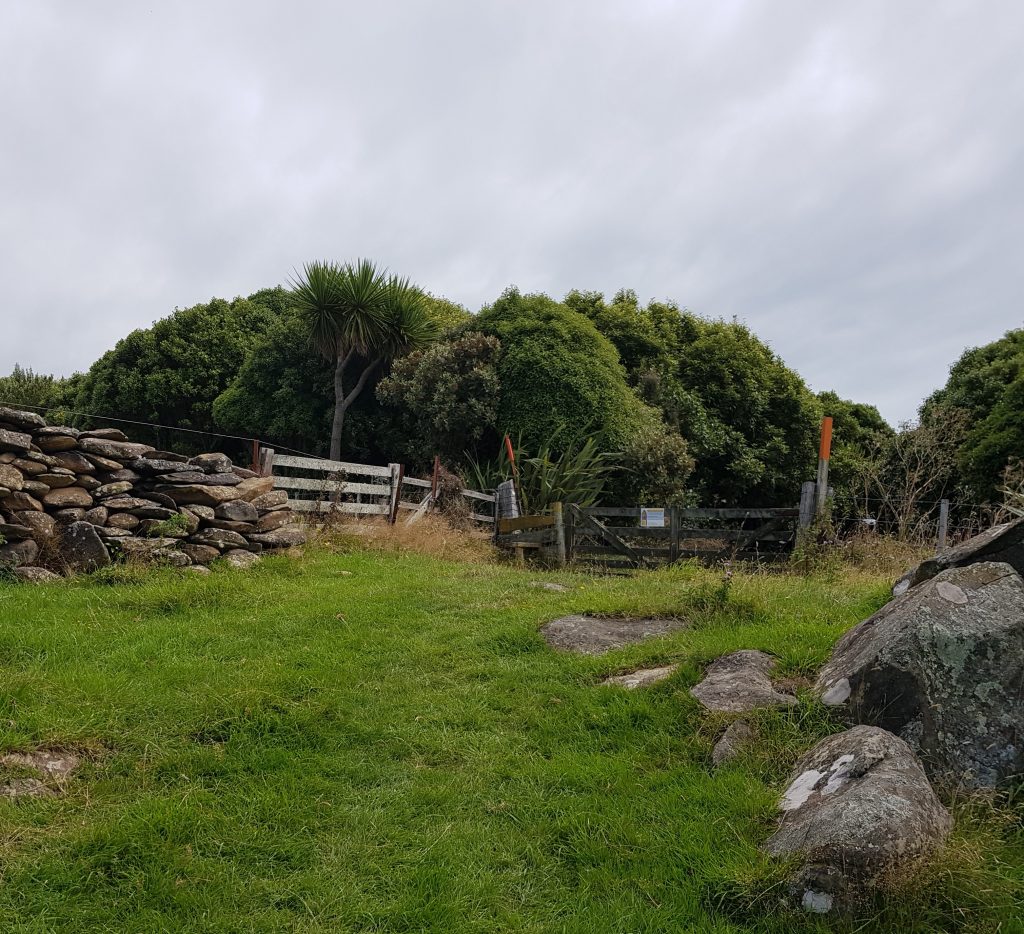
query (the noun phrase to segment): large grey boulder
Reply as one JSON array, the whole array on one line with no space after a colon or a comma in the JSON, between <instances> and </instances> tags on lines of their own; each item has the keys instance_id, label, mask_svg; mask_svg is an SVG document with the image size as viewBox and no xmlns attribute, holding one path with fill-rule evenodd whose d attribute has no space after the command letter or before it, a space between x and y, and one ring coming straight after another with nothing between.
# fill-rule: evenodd
<instances>
[{"instance_id":1,"label":"large grey boulder","mask_svg":"<svg viewBox=\"0 0 1024 934\"><path fill-rule=\"evenodd\" d=\"M799 857L801 864L794 881L794 893L806 910L823 913L847 907L883 875L910 865L941 847L952 826L952 819L935 794L917 757L905 742L880 727L859 726L825 739L799 760L780 803L781 824L764 847L775 856Z\"/></svg>"},{"instance_id":2,"label":"large grey boulder","mask_svg":"<svg viewBox=\"0 0 1024 934\"><path fill-rule=\"evenodd\" d=\"M71 522L65 529L62 538L62 555L70 570L85 572L90 572L109 565L111 561L109 551L92 524L84 521Z\"/></svg>"},{"instance_id":3,"label":"large grey boulder","mask_svg":"<svg viewBox=\"0 0 1024 934\"><path fill-rule=\"evenodd\" d=\"M770 677L777 661L771 656L757 650L741 650L719 658L708 666L703 680L691 689L691 693L706 709L718 712L741 713L758 708L777 706L791 706L798 703L795 697L775 690Z\"/></svg>"},{"instance_id":4,"label":"large grey boulder","mask_svg":"<svg viewBox=\"0 0 1024 934\"><path fill-rule=\"evenodd\" d=\"M950 568L967 566L982 561L1007 563L1020 574L1024 574L1024 517L1014 521L997 525L974 537L952 548L947 549L910 570L894 585L893 593L897 596Z\"/></svg>"},{"instance_id":5,"label":"large grey boulder","mask_svg":"<svg viewBox=\"0 0 1024 934\"><path fill-rule=\"evenodd\" d=\"M816 688L826 704L845 707L856 722L877 725L903 736L918 752L933 779L952 787L989 788L1024 770L1024 579L1008 564L984 562L946 570L894 600L843 636L818 677Z\"/></svg>"}]
</instances>

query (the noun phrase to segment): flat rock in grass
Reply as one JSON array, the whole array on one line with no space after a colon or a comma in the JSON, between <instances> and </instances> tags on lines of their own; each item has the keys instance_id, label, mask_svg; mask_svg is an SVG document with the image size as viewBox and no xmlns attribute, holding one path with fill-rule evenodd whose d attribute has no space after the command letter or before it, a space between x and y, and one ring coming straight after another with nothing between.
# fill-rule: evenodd
<instances>
[{"instance_id":1,"label":"flat rock in grass","mask_svg":"<svg viewBox=\"0 0 1024 934\"><path fill-rule=\"evenodd\" d=\"M64 782L81 763L81 756L66 750L40 749L29 752L10 752L0 755L0 766L31 769L46 778Z\"/></svg>"},{"instance_id":2,"label":"flat rock in grass","mask_svg":"<svg viewBox=\"0 0 1024 934\"><path fill-rule=\"evenodd\" d=\"M935 794L916 755L904 741L881 728L860 726L826 738L799 760L780 803L780 826L764 846L771 855L800 859L801 865L794 879L793 895L806 910L819 913L848 910L876 881L895 871L908 872L920 858L939 850L952 827L952 819Z\"/></svg>"},{"instance_id":3,"label":"flat rock in grass","mask_svg":"<svg viewBox=\"0 0 1024 934\"><path fill-rule=\"evenodd\" d=\"M570 588L562 584L546 581L533 581L529 583L531 587L551 592L561 593L568 592Z\"/></svg>"},{"instance_id":4,"label":"flat rock in grass","mask_svg":"<svg viewBox=\"0 0 1024 934\"><path fill-rule=\"evenodd\" d=\"M778 706L791 706L799 703L795 697L779 692L774 688L770 676L777 663L773 657L757 650L741 650L719 658L708 666L703 680L692 688L690 692L706 709L717 712L743 713L754 709Z\"/></svg>"},{"instance_id":5,"label":"flat rock in grass","mask_svg":"<svg viewBox=\"0 0 1024 934\"><path fill-rule=\"evenodd\" d=\"M62 537L62 554L70 570L82 572L92 572L111 563L109 551L93 525L84 521L70 523L64 531Z\"/></svg>"},{"instance_id":6,"label":"flat rock in grass","mask_svg":"<svg viewBox=\"0 0 1024 934\"><path fill-rule=\"evenodd\" d=\"M250 542L269 548L285 548L299 546L305 543L307 539L305 530L296 526L286 526L266 533L256 533L249 536Z\"/></svg>"},{"instance_id":7,"label":"flat rock in grass","mask_svg":"<svg viewBox=\"0 0 1024 934\"><path fill-rule=\"evenodd\" d=\"M605 678L602 684L612 686L618 686L630 690L648 686L667 679L679 668L677 664L646 669L639 669L635 671Z\"/></svg>"},{"instance_id":8,"label":"flat rock in grass","mask_svg":"<svg viewBox=\"0 0 1024 934\"><path fill-rule=\"evenodd\" d=\"M119 440L108 440L107 436L98 437L96 433L86 433L79 437L78 446L83 452L123 463L131 461L143 456L154 449L152 446Z\"/></svg>"},{"instance_id":9,"label":"flat rock in grass","mask_svg":"<svg viewBox=\"0 0 1024 934\"><path fill-rule=\"evenodd\" d=\"M46 427L45 419L36 413L4 406L0 406L0 421L20 430L29 432Z\"/></svg>"},{"instance_id":10,"label":"flat rock in grass","mask_svg":"<svg viewBox=\"0 0 1024 934\"><path fill-rule=\"evenodd\" d=\"M951 788L990 789L1024 773L1024 580L1008 563L982 562L948 569L889 602L881 610L843 635L820 673L815 687L825 704L844 708L856 722L873 724L899 734L919 753L931 778Z\"/></svg>"},{"instance_id":11,"label":"flat rock in grass","mask_svg":"<svg viewBox=\"0 0 1024 934\"><path fill-rule=\"evenodd\" d=\"M164 491L178 506L195 504L212 507L236 498L234 488L229 486L206 486L195 484L190 484L175 488L169 488Z\"/></svg>"},{"instance_id":12,"label":"flat rock in grass","mask_svg":"<svg viewBox=\"0 0 1024 934\"><path fill-rule=\"evenodd\" d=\"M945 550L923 562L903 576L894 586L893 595L898 596L951 568L963 567L980 562L1000 562L1010 565L1019 574L1024 575L1024 517L1014 521L997 525L974 537L954 547Z\"/></svg>"},{"instance_id":13,"label":"flat rock in grass","mask_svg":"<svg viewBox=\"0 0 1024 934\"><path fill-rule=\"evenodd\" d=\"M0 428L0 452L11 452L17 454L27 454L31 448L32 440L30 435L26 433Z\"/></svg>"},{"instance_id":14,"label":"flat rock in grass","mask_svg":"<svg viewBox=\"0 0 1024 934\"><path fill-rule=\"evenodd\" d=\"M726 729L713 748L712 753L712 762L715 768L736 757L753 742L755 735L750 725L743 720L736 720Z\"/></svg>"},{"instance_id":15,"label":"flat rock in grass","mask_svg":"<svg viewBox=\"0 0 1024 934\"><path fill-rule=\"evenodd\" d=\"M62 580L59 575L44 568L33 566L26 566L24 567L18 567L13 570L14 576L23 582L36 584L56 582Z\"/></svg>"},{"instance_id":16,"label":"flat rock in grass","mask_svg":"<svg viewBox=\"0 0 1024 934\"><path fill-rule=\"evenodd\" d=\"M4 464L0 464L0 486L4 487L12 492L17 492L23 490L24 481L24 477L18 469L10 465Z\"/></svg>"},{"instance_id":17,"label":"flat rock in grass","mask_svg":"<svg viewBox=\"0 0 1024 934\"><path fill-rule=\"evenodd\" d=\"M570 615L552 621L544 625L540 631L546 642L555 649L583 654L596 655L618 648L668 634L687 627L689 622L678 618L622 618Z\"/></svg>"}]
</instances>

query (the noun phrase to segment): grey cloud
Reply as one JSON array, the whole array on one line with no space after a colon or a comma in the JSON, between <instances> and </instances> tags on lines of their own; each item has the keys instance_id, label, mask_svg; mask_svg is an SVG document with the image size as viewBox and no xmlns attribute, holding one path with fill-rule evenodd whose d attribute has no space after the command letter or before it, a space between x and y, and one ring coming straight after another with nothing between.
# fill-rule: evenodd
<instances>
[{"instance_id":1,"label":"grey cloud","mask_svg":"<svg viewBox=\"0 0 1024 934\"><path fill-rule=\"evenodd\" d=\"M572 288L635 288L643 298L672 298L702 315L742 318L817 388L876 403L892 421L910 417L962 350L1021 324L1022 265L1015 256L1024 231L1024 72L1017 63L1024 32L1024 7L951 2L867 3L823 6L810 0L697 3L580 0L361 4L248 2L152 4L16 0L0 8L0 50L8 78L0 89L1 271L6 287L0 373L15 362L64 373L83 368L124 334L182 306L278 283L307 258L373 256L437 292L476 308L510 284L560 295Z\"/></svg>"}]
</instances>

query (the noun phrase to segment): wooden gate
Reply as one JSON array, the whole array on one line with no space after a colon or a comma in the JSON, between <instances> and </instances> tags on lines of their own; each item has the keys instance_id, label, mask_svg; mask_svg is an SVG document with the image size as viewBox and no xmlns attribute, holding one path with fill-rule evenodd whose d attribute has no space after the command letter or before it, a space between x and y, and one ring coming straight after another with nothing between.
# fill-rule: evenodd
<instances>
[{"instance_id":1,"label":"wooden gate","mask_svg":"<svg viewBox=\"0 0 1024 934\"><path fill-rule=\"evenodd\" d=\"M787 557L796 542L799 508L696 508L668 507L661 509L634 507L582 507L568 505L565 512L566 558L597 561L609 566L638 567L654 563L669 563L688 558L712 560L768 561Z\"/></svg>"}]
</instances>

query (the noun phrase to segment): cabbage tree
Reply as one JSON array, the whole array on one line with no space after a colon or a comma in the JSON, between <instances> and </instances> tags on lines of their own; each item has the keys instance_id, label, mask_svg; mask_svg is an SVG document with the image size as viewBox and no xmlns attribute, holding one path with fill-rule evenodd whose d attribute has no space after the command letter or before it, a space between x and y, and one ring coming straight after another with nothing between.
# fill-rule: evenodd
<instances>
[{"instance_id":1,"label":"cabbage tree","mask_svg":"<svg viewBox=\"0 0 1024 934\"><path fill-rule=\"evenodd\" d=\"M313 346L334 365L334 410L329 457L334 460L340 459L345 414L381 365L394 358L426 346L438 336L438 328L430 313L428 300L422 291L407 280L389 274L367 259L350 264L315 262L305 265L301 276L292 283L292 295L296 307L307 323Z\"/></svg>"}]
</instances>

